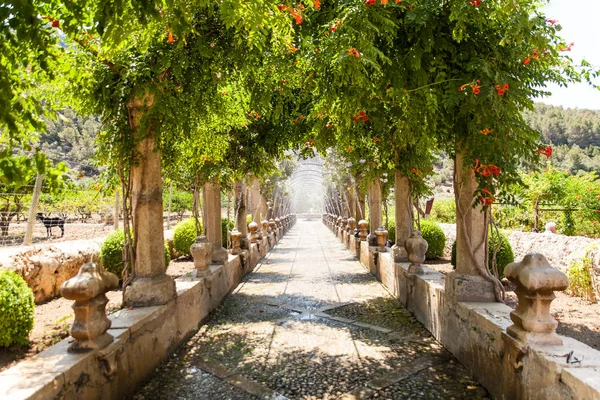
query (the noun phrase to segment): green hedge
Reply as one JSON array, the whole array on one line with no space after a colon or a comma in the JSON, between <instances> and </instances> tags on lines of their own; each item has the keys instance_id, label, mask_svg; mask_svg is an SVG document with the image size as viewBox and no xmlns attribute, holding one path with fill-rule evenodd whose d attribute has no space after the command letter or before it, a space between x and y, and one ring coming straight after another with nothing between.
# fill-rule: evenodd
<instances>
[{"instance_id":1,"label":"green hedge","mask_svg":"<svg viewBox=\"0 0 600 400\"><path fill-rule=\"evenodd\" d=\"M123 229L118 229L107 236L101 247L100 254L103 268L107 271L114 273L120 280L122 275L123 265L122 256L124 244L124 233ZM168 267L170 260L170 252L167 244L165 241L165 263Z\"/></svg>"},{"instance_id":2,"label":"green hedge","mask_svg":"<svg viewBox=\"0 0 600 400\"><path fill-rule=\"evenodd\" d=\"M187 256L191 256L190 249L191 245L195 242L196 238L202 230L201 222L199 227L200 231L199 233L196 229L196 224L194 218L190 218L180 222L176 225L174 229L173 240L173 246L176 251L181 254Z\"/></svg>"},{"instance_id":3,"label":"green hedge","mask_svg":"<svg viewBox=\"0 0 600 400\"><path fill-rule=\"evenodd\" d=\"M507 237L501 232L502 244L496 255L497 266L500 279L504 277L503 271L506 266L514 261L514 253L512 247L509 242ZM488 237L488 241L489 263L488 267L491 271L492 258L494 249L497 245L499 239L494 235L489 234ZM456 269L456 241L452 244L451 263Z\"/></svg>"},{"instance_id":4,"label":"green hedge","mask_svg":"<svg viewBox=\"0 0 600 400\"><path fill-rule=\"evenodd\" d=\"M438 258L442 256L444 251L446 241L446 237L441 227L436 222L426 219L421 219L420 221L422 237L428 242L428 249L426 255L426 259L434 259Z\"/></svg>"},{"instance_id":5,"label":"green hedge","mask_svg":"<svg viewBox=\"0 0 600 400\"><path fill-rule=\"evenodd\" d=\"M6 270L0 270L0 347L7 347L15 345L27 345L29 334L33 328L35 306L33 293L23 278L19 275L12 271Z\"/></svg>"}]
</instances>

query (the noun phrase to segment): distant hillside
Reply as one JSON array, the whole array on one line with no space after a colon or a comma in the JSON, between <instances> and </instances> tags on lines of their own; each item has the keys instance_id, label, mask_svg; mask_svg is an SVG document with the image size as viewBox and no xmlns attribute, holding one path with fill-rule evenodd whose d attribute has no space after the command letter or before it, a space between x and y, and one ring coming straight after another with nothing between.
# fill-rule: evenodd
<instances>
[{"instance_id":1,"label":"distant hillside","mask_svg":"<svg viewBox=\"0 0 600 400\"><path fill-rule=\"evenodd\" d=\"M550 161L555 168L569 170L574 173L578 171L593 171L600 172L600 110L568 109L561 107L537 103L534 112L527 112L524 117L531 127L541 132L542 141L554 147L554 153Z\"/></svg>"},{"instance_id":2,"label":"distant hillside","mask_svg":"<svg viewBox=\"0 0 600 400\"><path fill-rule=\"evenodd\" d=\"M94 141L97 135L101 125L98 119L94 117L83 117L78 115L72 110L67 108L60 113L58 118L53 120L46 120L46 132L42 132L40 136L40 142L42 149L53 162L65 161L71 171L81 173L85 176L91 177L99 175L99 168L94 164L95 146Z\"/></svg>"}]
</instances>

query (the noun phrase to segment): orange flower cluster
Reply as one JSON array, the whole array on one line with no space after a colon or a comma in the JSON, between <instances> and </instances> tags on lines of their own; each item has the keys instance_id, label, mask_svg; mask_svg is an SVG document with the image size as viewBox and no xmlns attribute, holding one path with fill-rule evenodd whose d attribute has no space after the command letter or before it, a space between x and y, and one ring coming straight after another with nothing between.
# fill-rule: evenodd
<instances>
[{"instance_id":1,"label":"orange flower cluster","mask_svg":"<svg viewBox=\"0 0 600 400\"><path fill-rule=\"evenodd\" d=\"M530 54L523 62L524 65L529 65L531 61L531 59L539 60L540 58L540 51L537 49L533 49Z\"/></svg>"},{"instance_id":2,"label":"orange flower cluster","mask_svg":"<svg viewBox=\"0 0 600 400\"><path fill-rule=\"evenodd\" d=\"M545 146L547 147L542 147L537 150L537 154L545 155L548 159L549 158L552 156L553 150L551 146Z\"/></svg>"},{"instance_id":3,"label":"orange flower cluster","mask_svg":"<svg viewBox=\"0 0 600 400\"><path fill-rule=\"evenodd\" d=\"M293 120L294 125L295 124L297 124L306 118L305 117L304 115L300 115L300 116Z\"/></svg>"},{"instance_id":4,"label":"orange flower cluster","mask_svg":"<svg viewBox=\"0 0 600 400\"><path fill-rule=\"evenodd\" d=\"M374 138L373 139L373 143L376 144L381 141L380 140L380 139L376 137Z\"/></svg>"},{"instance_id":5,"label":"orange flower cluster","mask_svg":"<svg viewBox=\"0 0 600 400\"><path fill-rule=\"evenodd\" d=\"M480 174L485 177L495 176L499 176L501 172L501 168L493 164L481 165L479 159L476 159L476 164L474 168L474 172Z\"/></svg>"},{"instance_id":6,"label":"orange flower cluster","mask_svg":"<svg viewBox=\"0 0 600 400\"><path fill-rule=\"evenodd\" d=\"M173 36L172 31L173 30L169 30L168 35L167 43L172 43L176 42L176 41Z\"/></svg>"},{"instance_id":7,"label":"orange flower cluster","mask_svg":"<svg viewBox=\"0 0 600 400\"><path fill-rule=\"evenodd\" d=\"M314 0L314 6L315 10L319 10L321 6L320 0Z\"/></svg>"},{"instance_id":8,"label":"orange flower cluster","mask_svg":"<svg viewBox=\"0 0 600 400\"><path fill-rule=\"evenodd\" d=\"M480 197L480 201L486 206L491 206L495 200L495 196L486 188L485 187L482 191L482 196Z\"/></svg>"},{"instance_id":9,"label":"orange flower cluster","mask_svg":"<svg viewBox=\"0 0 600 400\"><path fill-rule=\"evenodd\" d=\"M480 81L478 80L474 83L470 83L464 84L460 86L459 91L464 91L467 87L471 87L472 91L472 93L477 95L478 94L480 93Z\"/></svg>"},{"instance_id":10,"label":"orange flower cluster","mask_svg":"<svg viewBox=\"0 0 600 400\"><path fill-rule=\"evenodd\" d=\"M562 46L562 44L559 48L560 51L571 51L573 46L574 46L574 42L572 42L566 46Z\"/></svg>"},{"instance_id":11,"label":"orange flower cluster","mask_svg":"<svg viewBox=\"0 0 600 400\"><path fill-rule=\"evenodd\" d=\"M295 18L296 25L297 24L302 24L303 20L303 18L301 14L301 12L304 8L304 4L300 3L297 8L292 8L284 4L280 4L278 7L279 11L282 12L286 11L290 13L291 16ZM319 6L320 8L320 4L319 2Z\"/></svg>"},{"instance_id":12,"label":"orange flower cluster","mask_svg":"<svg viewBox=\"0 0 600 400\"><path fill-rule=\"evenodd\" d=\"M509 88L509 85L507 84L501 85L503 84L497 84L495 87L498 94L498 95L502 96Z\"/></svg>"},{"instance_id":13,"label":"orange flower cluster","mask_svg":"<svg viewBox=\"0 0 600 400\"><path fill-rule=\"evenodd\" d=\"M42 18L50 22L52 27L55 28L59 28L60 26L60 21L54 18L45 16L45 17Z\"/></svg>"},{"instance_id":14,"label":"orange flower cluster","mask_svg":"<svg viewBox=\"0 0 600 400\"><path fill-rule=\"evenodd\" d=\"M349 55L358 59L362 56L360 55L359 51L355 48L350 48L348 51L348 53Z\"/></svg>"},{"instance_id":15,"label":"orange flower cluster","mask_svg":"<svg viewBox=\"0 0 600 400\"><path fill-rule=\"evenodd\" d=\"M310 141L305 142L305 146L307 146L308 147L313 145L314 143L312 139L308 140Z\"/></svg>"},{"instance_id":16,"label":"orange flower cluster","mask_svg":"<svg viewBox=\"0 0 600 400\"><path fill-rule=\"evenodd\" d=\"M555 19L546 19L546 23L547 22L551 25L555 25L559 22Z\"/></svg>"},{"instance_id":17,"label":"orange flower cluster","mask_svg":"<svg viewBox=\"0 0 600 400\"><path fill-rule=\"evenodd\" d=\"M353 121L356 122L362 119L362 121L366 122L367 121L369 120L367 116L366 115L365 111L363 111L361 110L358 115L353 118Z\"/></svg>"},{"instance_id":18,"label":"orange flower cluster","mask_svg":"<svg viewBox=\"0 0 600 400\"><path fill-rule=\"evenodd\" d=\"M479 7L481 4L481 0L469 0L469 6L474 7L472 6L476 7Z\"/></svg>"},{"instance_id":19,"label":"orange flower cluster","mask_svg":"<svg viewBox=\"0 0 600 400\"><path fill-rule=\"evenodd\" d=\"M260 114L258 112L252 111L248 114L249 119L250 118L256 118L256 119L260 118Z\"/></svg>"},{"instance_id":20,"label":"orange flower cluster","mask_svg":"<svg viewBox=\"0 0 600 400\"><path fill-rule=\"evenodd\" d=\"M487 135L495 131L493 129L485 128L481 130L480 129L480 133L483 135Z\"/></svg>"}]
</instances>

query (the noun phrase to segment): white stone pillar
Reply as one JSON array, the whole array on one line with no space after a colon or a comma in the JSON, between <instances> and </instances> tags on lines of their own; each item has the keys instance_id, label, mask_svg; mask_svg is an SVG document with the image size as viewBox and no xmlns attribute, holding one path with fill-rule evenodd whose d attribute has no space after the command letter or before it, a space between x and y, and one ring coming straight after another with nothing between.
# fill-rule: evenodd
<instances>
[{"instance_id":1,"label":"white stone pillar","mask_svg":"<svg viewBox=\"0 0 600 400\"><path fill-rule=\"evenodd\" d=\"M369 243L375 240L375 232L382 224L382 193L379 178L375 178L369 185L369 194L368 198L369 204Z\"/></svg>"},{"instance_id":2,"label":"white stone pillar","mask_svg":"<svg viewBox=\"0 0 600 400\"><path fill-rule=\"evenodd\" d=\"M395 243L392 249L392 253L395 262L404 262L408 260L407 256L407 252L405 248L405 241L411 237L413 229L412 199L410 189L410 184L408 178L399 171L395 171L395 188L394 192L395 202L395 230L396 234Z\"/></svg>"}]
</instances>

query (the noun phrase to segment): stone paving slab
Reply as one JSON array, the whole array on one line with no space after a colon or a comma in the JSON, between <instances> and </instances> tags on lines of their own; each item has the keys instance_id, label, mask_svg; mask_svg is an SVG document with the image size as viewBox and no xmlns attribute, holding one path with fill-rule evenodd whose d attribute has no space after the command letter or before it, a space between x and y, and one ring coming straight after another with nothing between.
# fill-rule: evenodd
<instances>
[{"instance_id":1,"label":"stone paving slab","mask_svg":"<svg viewBox=\"0 0 600 400\"><path fill-rule=\"evenodd\" d=\"M319 221L299 221L262 263L209 318L194 337L167 363L177 365L170 369L162 370L140 394L156 393L158 399L248 399L253 398L330 399L485 398L485 390L471 380L468 374L384 288ZM448 361L441 373L436 369L440 360ZM215 387L216 395L210 395L201 387ZM174 389L169 382L179 382L181 387Z\"/></svg>"}]
</instances>

